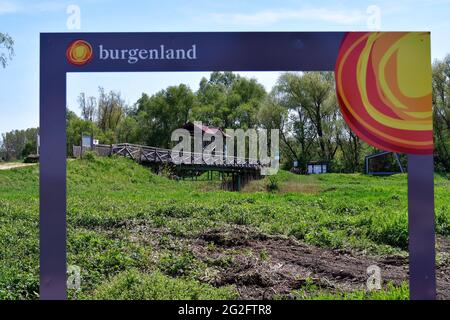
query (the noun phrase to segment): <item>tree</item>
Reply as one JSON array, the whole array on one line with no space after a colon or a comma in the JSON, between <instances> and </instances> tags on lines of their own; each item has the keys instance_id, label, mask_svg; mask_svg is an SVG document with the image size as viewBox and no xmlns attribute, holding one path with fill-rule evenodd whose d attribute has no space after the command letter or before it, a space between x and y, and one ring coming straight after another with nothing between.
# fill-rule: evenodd
<instances>
[{"instance_id":1,"label":"tree","mask_svg":"<svg viewBox=\"0 0 450 320\"><path fill-rule=\"evenodd\" d=\"M1 64L4 69L9 61L7 60L11 60L14 55L14 42L12 38L6 33L1 33L0 31L0 66Z\"/></svg>"},{"instance_id":2,"label":"tree","mask_svg":"<svg viewBox=\"0 0 450 320\"><path fill-rule=\"evenodd\" d=\"M287 147L287 149L292 158L300 162L303 168L309 159L317 158L317 160L332 161L338 147L337 141L339 136L339 129L337 122L340 116L337 106L334 91L333 77L331 73L321 72L308 72L304 73L285 73L281 75L274 89L274 93L278 98L279 103L285 106L289 113L289 120L290 124L285 132L281 135L281 139Z\"/></svg>"},{"instance_id":3,"label":"tree","mask_svg":"<svg viewBox=\"0 0 450 320\"><path fill-rule=\"evenodd\" d=\"M109 131L113 135L120 122L123 118L125 114L126 107L125 102L122 98L120 92L111 91L107 94L104 89L100 87L99 90L99 96L97 106L97 125L105 134Z\"/></svg>"},{"instance_id":4,"label":"tree","mask_svg":"<svg viewBox=\"0 0 450 320\"><path fill-rule=\"evenodd\" d=\"M26 142L21 154L22 158L26 158L28 156L32 154L36 154L37 148L37 143L36 139L32 139L34 140L28 141Z\"/></svg>"},{"instance_id":5,"label":"tree","mask_svg":"<svg viewBox=\"0 0 450 320\"><path fill-rule=\"evenodd\" d=\"M257 126L257 118L259 107L266 95L264 87L258 83L256 79L248 79L232 73L233 72L213 72L210 76L209 80L202 78L197 95L198 103L193 110L193 118L210 125L222 128L240 128L245 129Z\"/></svg>"},{"instance_id":6,"label":"tree","mask_svg":"<svg viewBox=\"0 0 450 320\"><path fill-rule=\"evenodd\" d=\"M2 141L0 147L0 157L5 160L9 161L21 159L26 156L30 153L34 153L36 149L37 134L38 130L37 128L31 128L24 130L15 130L2 134Z\"/></svg>"},{"instance_id":7,"label":"tree","mask_svg":"<svg viewBox=\"0 0 450 320\"><path fill-rule=\"evenodd\" d=\"M335 164L340 169L345 172L351 172L362 171L363 167L363 152L367 146L342 120L342 130L338 140L338 144L342 153L342 158L339 164Z\"/></svg>"},{"instance_id":8,"label":"tree","mask_svg":"<svg viewBox=\"0 0 450 320\"><path fill-rule=\"evenodd\" d=\"M73 149L72 149L74 145L81 145L81 137L83 133L94 133L94 136L98 136L100 131L92 122L88 120L84 120L77 116L73 111L67 110L66 115L66 135L67 151L68 155L73 155Z\"/></svg>"},{"instance_id":9,"label":"tree","mask_svg":"<svg viewBox=\"0 0 450 320\"><path fill-rule=\"evenodd\" d=\"M80 93L77 100L78 100L79 106L81 110L81 115L84 120L90 121L94 121L94 116L96 108L96 98L91 96L92 97L86 97L85 93Z\"/></svg>"},{"instance_id":10,"label":"tree","mask_svg":"<svg viewBox=\"0 0 450 320\"><path fill-rule=\"evenodd\" d=\"M143 144L143 140L142 142L139 135L139 124L136 118L137 117L135 117L131 115L127 115L120 123L116 129L117 133L117 142L125 142L132 143Z\"/></svg>"},{"instance_id":11,"label":"tree","mask_svg":"<svg viewBox=\"0 0 450 320\"><path fill-rule=\"evenodd\" d=\"M335 123L333 122L338 116L338 110L334 94L333 79L329 73L321 72L308 72L297 78L292 78L291 92L297 100L298 104L303 110L305 115L314 127L316 132L319 146L321 160L330 161L332 160L336 151L337 147L333 136L335 132L334 127Z\"/></svg>"},{"instance_id":12,"label":"tree","mask_svg":"<svg viewBox=\"0 0 450 320\"><path fill-rule=\"evenodd\" d=\"M450 170L450 55L448 55L441 61L436 61L433 65L433 75L432 79L433 89L433 115L434 135L435 153L437 154L436 161L438 169L447 171L448 173Z\"/></svg>"},{"instance_id":13,"label":"tree","mask_svg":"<svg viewBox=\"0 0 450 320\"><path fill-rule=\"evenodd\" d=\"M313 143L313 139L308 137L305 120L300 114L293 111L293 105L290 104L289 98L280 87L276 86L260 106L258 117L261 126L266 129L280 129L280 139L282 143L281 150L285 160L289 159L291 164L293 160L299 161L301 164L305 165L310 156L309 150ZM301 112L297 108L296 112Z\"/></svg>"},{"instance_id":14,"label":"tree","mask_svg":"<svg viewBox=\"0 0 450 320\"><path fill-rule=\"evenodd\" d=\"M172 131L181 127L190 119L192 109L196 102L196 97L190 88L183 84L176 86L172 86L158 92L151 96L143 94L137 103L137 115L135 116L140 128L140 140L150 146L166 147L170 147L171 143L170 139ZM130 121L126 124L134 126Z\"/></svg>"}]
</instances>

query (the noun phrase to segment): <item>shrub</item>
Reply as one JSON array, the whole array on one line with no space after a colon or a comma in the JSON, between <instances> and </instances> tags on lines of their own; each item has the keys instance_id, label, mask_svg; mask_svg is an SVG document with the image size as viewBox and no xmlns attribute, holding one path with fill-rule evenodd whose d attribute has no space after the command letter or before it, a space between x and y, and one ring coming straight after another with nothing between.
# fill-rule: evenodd
<instances>
[{"instance_id":1,"label":"shrub","mask_svg":"<svg viewBox=\"0 0 450 320\"><path fill-rule=\"evenodd\" d=\"M83 159L89 161L95 161L97 156L96 155L93 151L88 151L83 153Z\"/></svg>"},{"instance_id":2,"label":"shrub","mask_svg":"<svg viewBox=\"0 0 450 320\"><path fill-rule=\"evenodd\" d=\"M266 186L267 191L271 192L279 190L279 185L278 178L275 176L269 176L267 180L268 180Z\"/></svg>"},{"instance_id":3,"label":"shrub","mask_svg":"<svg viewBox=\"0 0 450 320\"><path fill-rule=\"evenodd\" d=\"M185 251L181 255L177 255L171 252L168 254L162 257L159 264L159 268L166 274L170 276L185 276L189 275L195 271L196 267L196 263L195 258L191 252Z\"/></svg>"}]
</instances>

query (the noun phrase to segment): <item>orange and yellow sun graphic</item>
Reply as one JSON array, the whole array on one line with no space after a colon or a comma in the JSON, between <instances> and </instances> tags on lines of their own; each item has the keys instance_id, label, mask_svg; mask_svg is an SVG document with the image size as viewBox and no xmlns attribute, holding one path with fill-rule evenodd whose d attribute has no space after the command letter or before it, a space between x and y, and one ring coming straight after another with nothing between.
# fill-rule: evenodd
<instances>
[{"instance_id":1,"label":"orange and yellow sun graphic","mask_svg":"<svg viewBox=\"0 0 450 320\"><path fill-rule=\"evenodd\" d=\"M340 48L335 70L337 95L344 118L353 131L366 142L380 149L396 152L412 154L433 154L432 113L432 103L430 39L429 33L415 32L356 32L346 34Z\"/></svg>"},{"instance_id":2,"label":"orange and yellow sun graphic","mask_svg":"<svg viewBox=\"0 0 450 320\"><path fill-rule=\"evenodd\" d=\"M76 40L72 42L71 42L68 47L66 51L66 56L68 60L71 64L78 65L83 65L87 63L92 59L93 53L92 46L87 42L83 40Z\"/></svg>"}]
</instances>

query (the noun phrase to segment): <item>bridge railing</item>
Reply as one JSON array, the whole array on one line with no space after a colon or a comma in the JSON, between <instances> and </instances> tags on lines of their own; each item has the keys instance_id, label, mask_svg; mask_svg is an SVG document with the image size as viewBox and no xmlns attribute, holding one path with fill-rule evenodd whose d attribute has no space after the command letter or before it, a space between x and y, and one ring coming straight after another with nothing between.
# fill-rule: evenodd
<instances>
[{"instance_id":1,"label":"bridge railing","mask_svg":"<svg viewBox=\"0 0 450 320\"><path fill-rule=\"evenodd\" d=\"M196 164L218 166L227 166L250 167L258 168L266 166L258 160L259 159L230 156L223 152L203 153L199 153L183 151L175 151L171 149L159 148L127 143L120 143L112 146L112 153L128 157L140 162L163 162L179 164Z\"/></svg>"}]
</instances>

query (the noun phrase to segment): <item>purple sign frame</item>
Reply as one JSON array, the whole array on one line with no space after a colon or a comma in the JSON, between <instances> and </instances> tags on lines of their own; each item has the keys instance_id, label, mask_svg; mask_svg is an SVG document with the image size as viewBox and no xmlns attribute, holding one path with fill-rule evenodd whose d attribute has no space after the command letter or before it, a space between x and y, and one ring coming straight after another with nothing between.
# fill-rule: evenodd
<instances>
[{"instance_id":1,"label":"purple sign frame","mask_svg":"<svg viewBox=\"0 0 450 320\"><path fill-rule=\"evenodd\" d=\"M41 33L40 38L40 135L41 139L40 158L40 299L67 299L66 278L66 75L70 72L134 72L177 71L333 71L341 42L346 32L195 32L191 33ZM409 252L410 258L410 287L411 299L436 299L435 261L433 156L408 155ZM132 63L124 57L113 60L100 56L100 47L120 50L159 48L188 49L195 45L195 59L141 59ZM81 38L93 47L93 55L89 62L83 65L70 64L65 54L70 44Z\"/></svg>"}]
</instances>

